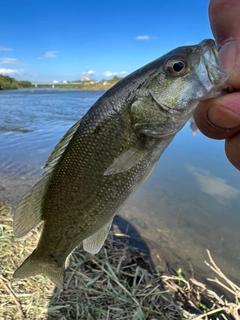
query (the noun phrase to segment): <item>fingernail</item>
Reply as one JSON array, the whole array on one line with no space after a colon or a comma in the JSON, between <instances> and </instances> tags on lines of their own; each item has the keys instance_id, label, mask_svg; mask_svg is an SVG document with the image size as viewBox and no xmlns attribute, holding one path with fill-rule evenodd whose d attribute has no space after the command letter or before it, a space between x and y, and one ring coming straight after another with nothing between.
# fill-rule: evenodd
<instances>
[{"instance_id":1,"label":"fingernail","mask_svg":"<svg viewBox=\"0 0 240 320\"><path fill-rule=\"evenodd\" d=\"M233 71L234 63L235 63L236 49L235 43L234 39L229 39L222 45L219 51L220 56L224 66L225 67L227 72L230 73Z\"/></svg>"}]
</instances>

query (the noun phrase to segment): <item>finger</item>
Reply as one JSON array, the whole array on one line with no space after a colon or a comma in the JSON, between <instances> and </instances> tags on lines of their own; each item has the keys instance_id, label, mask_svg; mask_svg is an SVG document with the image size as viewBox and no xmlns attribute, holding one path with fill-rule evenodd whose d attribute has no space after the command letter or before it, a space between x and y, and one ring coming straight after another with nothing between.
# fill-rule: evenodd
<instances>
[{"instance_id":1,"label":"finger","mask_svg":"<svg viewBox=\"0 0 240 320\"><path fill-rule=\"evenodd\" d=\"M209 7L209 15L212 31L215 38L220 48L220 55L223 63L226 69L230 76L228 82L236 89L240 89L240 30L239 26L240 8L240 0L211 0Z\"/></svg>"},{"instance_id":2,"label":"finger","mask_svg":"<svg viewBox=\"0 0 240 320\"><path fill-rule=\"evenodd\" d=\"M228 158L231 163L239 170L240 170L240 131L238 134L226 140L225 145L225 151Z\"/></svg>"},{"instance_id":3,"label":"finger","mask_svg":"<svg viewBox=\"0 0 240 320\"><path fill-rule=\"evenodd\" d=\"M235 92L230 94L216 98L203 101L197 107L194 113L195 122L202 133L211 138L218 139L224 139L229 138L236 134L240 129L240 92Z\"/></svg>"},{"instance_id":4,"label":"finger","mask_svg":"<svg viewBox=\"0 0 240 320\"><path fill-rule=\"evenodd\" d=\"M240 5L239 0L211 0L209 6L209 17L212 31L215 38L217 42L221 45L229 39L230 37L235 38L239 35L239 27Z\"/></svg>"}]
</instances>

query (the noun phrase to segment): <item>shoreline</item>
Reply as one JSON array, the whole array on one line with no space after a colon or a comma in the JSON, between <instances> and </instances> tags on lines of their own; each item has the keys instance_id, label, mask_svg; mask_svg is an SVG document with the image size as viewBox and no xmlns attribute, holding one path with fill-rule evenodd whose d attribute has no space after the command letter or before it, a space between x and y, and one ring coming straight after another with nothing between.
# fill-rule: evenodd
<instances>
[{"instance_id":1,"label":"shoreline","mask_svg":"<svg viewBox=\"0 0 240 320\"><path fill-rule=\"evenodd\" d=\"M36 87L32 87L32 89L36 88L43 88L68 89L74 89L84 91L106 91L116 84L118 82L116 82L107 84L104 85L100 83L92 84L86 84L82 85L76 84L69 84L67 85L55 84L53 88L51 85L39 85Z\"/></svg>"},{"instance_id":2,"label":"shoreline","mask_svg":"<svg viewBox=\"0 0 240 320\"><path fill-rule=\"evenodd\" d=\"M12 273L27 255L35 248L40 235L41 227L34 230L28 235L18 240L13 236L12 223L12 206L8 203L0 202L0 208L2 263L3 270L0 282L2 289L1 297L3 305L0 311L0 319L34 319L38 313L38 320L60 319L60 317L88 319L90 314L91 319L129 318L135 318L136 313L143 319L190 319L225 319L238 320L239 310L238 296L239 288L223 275L209 255L210 262L209 267L218 268L216 273L220 279L220 281L212 280L221 285L222 277L227 283L225 289L233 293L231 300L236 302L228 302L214 291L210 291L205 284L193 278L188 280L184 276L180 268L169 273L163 273L153 266L143 252L133 248L122 241L123 235L111 232L106 241L102 250L96 255L92 255L85 252L79 247L75 249L71 257L69 266L65 272L64 289L60 290L44 276L40 275L19 280L12 280Z\"/></svg>"}]
</instances>

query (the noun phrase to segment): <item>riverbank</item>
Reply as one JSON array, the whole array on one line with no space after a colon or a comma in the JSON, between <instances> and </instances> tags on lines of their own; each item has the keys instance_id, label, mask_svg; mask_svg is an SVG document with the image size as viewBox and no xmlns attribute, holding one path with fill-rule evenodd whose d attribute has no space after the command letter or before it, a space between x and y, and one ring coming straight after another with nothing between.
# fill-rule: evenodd
<instances>
[{"instance_id":1,"label":"riverbank","mask_svg":"<svg viewBox=\"0 0 240 320\"><path fill-rule=\"evenodd\" d=\"M90 84L92 83L82 84L65 84L67 85L60 84L56 84L55 83L54 88L63 89L73 89L87 91L104 91L110 89L116 82L114 83L109 83L105 84L99 83ZM51 85L47 86L44 86L38 85L38 88L49 88L53 87Z\"/></svg>"},{"instance_id":2,"label":"riverbank","mask_svg":"<svg viewBox=\"0 0 240 320\"><path fill-rule=\"evenodd\" d=\"M55 87L53 88L74 89L92 91L96 90L100 91L104 91L107 90L117 83L122 78L115 77L114 78L108 81L94 82L96 81L82 82L81 84L77 83L71 82L65 84L61 83L47 84L41 85L41 83L40 83L36 86L39 88L50 88ZM11 77L2 75L0 73L0 90L10 90L26 88L30 88L34 87L33 84L29 81L19 81Z\"/></svg>"},{"instance_id":3,"label":"riverbank","mask_svg":"<svg viewBox=\"0 0 240 320\"><path fill-rule=\"evenodd\" d=\"M43 320L68 319L121 319L155 319L162 320L193 319L197 320L204 319L211 319L234 320L239 319L239 305L238 301L240 289L228 280L227 284L235 297L235 302L229 303L212 291L208 290L205 285L194 279L186 280L182 274L181 270L177 270L173 275L160 274L157 266L152 265L142 252L131 248L122 242L123 234L115 234L111 233L99 254L95 255L88 254L80 248L76 249L71 257L69 266L66 271L63 291L57 288L47 278L40 275L22 280L12 280L12 274L17 267L34 249L40 236L41 228L36 229L27 236L20 239L14 238L12 228L12 209L10 203L0 203L0 237L1 267L0 286L1 296L0 319L28 320L33 319ZM217 268L209 255L210 261L210 266L213 270ZM221 277L221 272L219 268L216 273Z\"/></svg>"},{"instance_id":4,"label":"riverbank","mask_svg":"<svg viewBox=\"0 0 240 320\"><path fill-rule=\"evenodd\" d=\"M89 82L81 84L76 84L72 83L64 84L59 83L55 84L54 85L54 88L59 89L71 89L87 91L105 91L109 89L119 81L110 81L108 82L99 82L93 83ZM53 85L44 85L38 84L38 88L52 88L53 86Z\"/></svg>"}]
</instances>

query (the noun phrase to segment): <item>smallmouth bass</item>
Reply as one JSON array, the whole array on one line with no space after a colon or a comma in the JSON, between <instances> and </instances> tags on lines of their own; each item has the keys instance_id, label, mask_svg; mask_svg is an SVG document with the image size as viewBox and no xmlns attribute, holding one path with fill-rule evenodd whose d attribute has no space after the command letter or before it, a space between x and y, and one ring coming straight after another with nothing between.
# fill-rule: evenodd
<instances>
[{"instance_id":1,"label":"smallmouth bass","mask_svg":"<svg viewBox=\"0 0 240 320\"><path fill-rule=\"evenodd\" d=\"M200 100L214 97L224 93L224 83L227 77L217 52L214 40L204 40L198 45L180 47L139 69L123 79L105 93L73 127L65 134L53 151L46 164L47 169L42 178L22 199L15 211L13 227L15 236L22 237L43 221L43 230L37 247L33 252L14 273L14 278L22 278L39 274L43 274L50 278L57 286L62 287L66 261L71 252L82 242L85 250L94 254L101 249L110 229L114 216L129 197L151 173L162 153L191 116L195 107Z\"/></svg>"}]
</instances>

